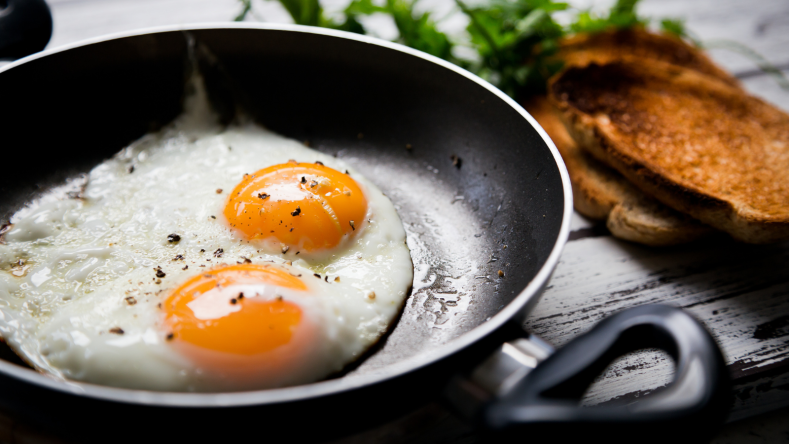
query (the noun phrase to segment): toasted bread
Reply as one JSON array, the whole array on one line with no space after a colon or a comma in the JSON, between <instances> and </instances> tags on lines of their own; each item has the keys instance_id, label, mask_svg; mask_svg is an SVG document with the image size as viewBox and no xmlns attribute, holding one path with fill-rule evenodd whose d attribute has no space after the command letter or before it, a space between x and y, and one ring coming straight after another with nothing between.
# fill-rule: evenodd
<instances>
[{"instance_id":1,"label":"toasted bread","mask_svg":"<svg viewBox=\"0 0 789 444\"><path fill-rule=\"evenodd\" d=\"M623 30L613 30L592 34L579 34L562 40L558 56L566 66L584 66L594 62L602 64L623 58L638 58L661 61L670 64L684 67L716 78L735 87L739 87L739 81L724 70L717 66L700 50L687 44L680 38L664 34L651 33L640 27Z\"/></svg>"},{"instance_id":2,"label":"toasted bread","mask_svg":"<svg viewBox=\"0 0 789 444\"><path fill-rule=\"evenodd\" d=\"M595 159L581 149L570 136L545 96L534 96L523 104L526 109L540 124L554 142L563 158L569 173L573 189L574 206L578 212L593 219L603 219L614 236L631 241L653 246L664 246L688 242L710 233L712 229L687 216L673 210L646 195L629 182L619 173Z\"/></svg>"},{"instance_id":3,"label":"toasted bread","mask_svg":"<svg viewBox=\"0 0 789 444\"><path fill-rule=\"evenodd\" d=\"M678 211L688 214L745 242L764 243L789 239L789 115L720 79L693 70L654 60L624 58L604 64L592 63L584 67L570 67L549 81L550 98L574 140L600 160L613 167L643 191Z\"/></svg>"},{"instance_id":4,"label":"toasted bread","mask_svg":"<svg viewBox=\"0 0 789 444\"><path fill-rule=\"evenodd\" d=\"M594 219L604 219L613 236L653 246L678 244L692 241L713 232L711 228L686 215L675 211L647 196L614 170L593 158L578 147L544 98L536 97L526 102L525 106L546 130L557 146L567 165L574 191L574 204L577 212ZM584 66L592 62L603 63L627 57L634 57L664 61L689 68L712 75L734 86L738 86L738 81L716 65L700 51L678 38L648 32L642 28L634 28L627 30L615 30L594 34L580 34L563 40L557 57L561 58L566 66Z\"/></svg>"}]
</instances>

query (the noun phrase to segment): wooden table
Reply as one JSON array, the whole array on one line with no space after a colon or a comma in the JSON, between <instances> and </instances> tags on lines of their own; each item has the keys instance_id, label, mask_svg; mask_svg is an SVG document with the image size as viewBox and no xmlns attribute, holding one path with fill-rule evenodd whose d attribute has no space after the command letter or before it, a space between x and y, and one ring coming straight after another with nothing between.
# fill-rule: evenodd
<instances>
[{"instance_id":1,"label":"wooden table","mask_svg":"<svg viewBox=\"0 0 789 444\"><path fill-rule=\"evenodd\" d=\"M754 442L769 442L781 436L785 441L789 427L785 422L789 400L789 243L765 246L740 245L726 239L673 248L648 248L615 239L598 223L575 214L570 239L542 300L526 322L526 328L559 347L615 311L648 303L666 303L687 309L710 329L723 348L735 386L735 402L729 421L734 421L773 411L773 413L730 425L715 442L742 442L746 434ZM688 27L703 40L729 39L749 46L789 74L789 2L782 0L707 0L688 2L681 0L643 0L639 11L650 17L685 17ZM229 21L240 9L236 0L49 0L56 28L49 48L104 34L164 24ZM669 358L664 354L647 350L620 358L598 379L583 401L589 405L621 399L637 402L639 397L669 382L673 369ZM475 442L476 435L437 404L431 404L407 417L339 442ZM745 57L729 51L711 50L711 57L738 77L749 91L789 111L789 94ZM255 0L256 18L279 23L290 21L278 4ZM36 436L35 432L20 426L11 427L13 437ZM382 21L376 29L382 37L392 36L392 25ZM447 0L424 0L435 8L447 10L452 4ZM451 31L461 30L464 23L451 19L444 25ZM329 9L342 7L342 0L327 2ZM764 441L754 441L754 433Z\"/></svg>"}]
</instances>

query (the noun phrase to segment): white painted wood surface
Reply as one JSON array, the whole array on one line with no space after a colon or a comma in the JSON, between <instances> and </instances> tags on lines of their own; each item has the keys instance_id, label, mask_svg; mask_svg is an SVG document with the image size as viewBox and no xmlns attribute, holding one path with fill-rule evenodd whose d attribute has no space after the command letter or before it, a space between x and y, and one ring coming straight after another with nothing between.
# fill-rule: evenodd
<instances>
[{"instance_id":1,"label":"white painted wood surface","mask_svg":"<svg viewBox=\"0 0 789 444\"><path fill-rule=\"evenodd\" d=\"M568 243L549 287L527 323L527 328L559 347L611 313L625 308L648 303L663 303L685 308L707 325L723 348L733 376L738 379L749 377L783 365L789 350L786 333L780 325L774 334L758 333L757 329L789 311L789 244L766 246L744 246L725 239L681 247L658 249L637 246L608 236L579 239ZM644 379L649 379L653 387L668 383L672 368L664 357L655 359L651 353L642 353L619 362L610 369L607 375L588 395L587 403L604 402L618 396L633 396L644 394ZM753 405L740 402L735 407L734 418L748 416Z\"/></svg>"},{"instance_id":2,"label":"white painted wood surface","mask_svg":"<svg viewBox=\"0 0 789 444\"><path fill-rule=\"evenodd\" d=\"M574 216L574 240L568 244L544 297L527 321L526 327L560 347L607 315L627 307L656 302L684 307L700 319L721 343L737 386L737 399L731 415L733 420L789 406L789 244L756 247L739 245L726 240L666 249L645 248L614 239L585 218ZM789 73L789 0L697 0L644 0L639 10L648 16L685 18L689 28L703 40L730 39L749 46ZM236 0L49 0L56 25L50 48L101 35L166 24L229 21L241 8ZM596 404L618 398L636 401L639 396L670 381L673 367L665 355L647 351L624 357L613 364L591 389L583 403ZM410 416L382 428L341 441L348 442L475 442L475 434L437 405L430 405ZM747 90L789 111L789 92L778 87L772 79L757 72L754 64L739 54L714 49L711 57L733 73L742 75ZM255 0L256 18L276 22L290 21L278 4ZM760 430L771 430L775 437L788 430L778 423L783 416L775 414ZM718 442L740 442L741 425L723 433ZM446 8L447 0L431 0L434 6ZM590 2L575 1L571 3L582 6ZM335 9L343 1L334 0ZM459 29L457 22L449 28Z\"/></svg>"}]
</instances>

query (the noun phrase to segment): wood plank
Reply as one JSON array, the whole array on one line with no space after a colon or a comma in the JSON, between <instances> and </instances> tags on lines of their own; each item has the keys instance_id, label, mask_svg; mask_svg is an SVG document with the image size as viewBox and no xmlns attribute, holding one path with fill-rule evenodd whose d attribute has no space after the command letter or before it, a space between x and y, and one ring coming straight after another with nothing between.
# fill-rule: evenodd
<instances>
[{"instance_id":1,"label":"wood plank","mask_svg":"<svg viewBox=\"0 0 789 444\"><path fill-rule=\"evenodd\" d=\"M676 0L644 0L639 5L638 10L641 14L652 17L669 17L684 18L688 29L699 36L702 41L716 39L732 40L745 45L758 52L775 63L782 64L789 62L789 3L784 0L759 0L753 1L731 0L698 0L694 1ZM727 69L734 73L752 70L754 66L752 62L738 54L722 50L713 50L712 55L713 59Z\"/></svg>"},{"instance_id":2,"label":"wood plank","mask_svg":"<svg viewBox=\"0 0 789 444\"><path fill-rule=\"evenodd\" d=\"M781 88L773 77L766 75L760 74L751 76L741 79L742 84L747 91L756 96L788 112L789 112L789 90ZM789 77L789 70L783 70L785 76Z\"/></svg>"},{"instance_id":3,"label":"wood plank","mask_svg":"<svg viewBox=\"0 0 789 444\"><path fill-rule=\"evenodd\" d=\"M47 48L52 48L85 39L108 34L156 26L204 22L219 22L230 21L240 10L240 3L236 0L53 0L49 0L54 22L53 36ZM275 9L261 3L261 10ZM275 20L284 20L287 16L275 16Z\"/></svg>"},{"instance_id":4,"label":"wood plank","mask_svg":"<svg viewBox=\"0 0 789 444\"><path fill-rule=\"evenodd\" d=\"M741 245L724 238L686 246L658 249L640 246L606 236L585 238L568 243L548 288L524 327L560 347L612 313L630 307L651 303L663 303L684 308L703 322L722 346L733 378L751 387L756 376L770 372L783 374L789 365L789 243L764 246ZM587 395L585 404L596 404L616 399L636 398L669 381L674 369L668 359L650 352L642 352L627 357L613 364ZM763 395L739 400L733 413L736 419L763 411L760 405ZM768 396L773 407L789 405L789 398L783 392Z\"/></svg>"}]
</instances>

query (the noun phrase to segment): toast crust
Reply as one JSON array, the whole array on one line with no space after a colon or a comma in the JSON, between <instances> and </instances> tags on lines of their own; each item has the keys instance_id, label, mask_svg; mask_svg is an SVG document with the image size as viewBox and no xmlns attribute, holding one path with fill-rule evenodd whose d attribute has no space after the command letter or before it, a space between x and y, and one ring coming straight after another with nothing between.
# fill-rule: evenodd
<instances>
[{"instance_id":1,"label":"toast crust","mask_svg":"<svg viewBox=\"0 0 789 444\"><path fill-rule=\"evenodd\" d=\"M592 219L605 220L608 228L615 237L651 246L664 246L690 242L713 232L711 228L687 216L673 210L647 196L616 171L597 160L580 148L571 137L545 96L535 96L523 103L524 107L538 122L553 140L564 160L569 173L573 190L574 206L578 212Z\"/></svg>"},{"instance_id":2,"label":"toast crust","mask_svg":"<svg viewBox=\"0 0 789 444\"><path fill-rule=\"evenodd\" d=\"M573 190L574 207L582 214L593 219L606 219L611 210L623 200L625 193L623 189L630 186L625 179L615 171L592 158L578 147L554 111L552 106L544 96L535 96L523 103L524 108L536 119L552 140L561 154L569 173Z\"/></svg>"},{"instance_id":3,"label":"toast crust","mask_svg":"<svg viewBox=\"0 0 789 444\"><path fill-rule=\"evenodd\" d=\"M616 237L651 246L667 246L688 243L713 234L717 231L681 213L677 212L640 192L636 195L642 199L627 200L614 207L608 217L605 225Z\"/></svg>"},{"instance_id":4,"label":"toast crust","mask_svg":"<svg viewBox=\"0 0 789 444\"><path fill-rule=\"evenodd\" d=\"M680 38L665 34L660 34L648 32L642 26L623 30L613 30L592 34L578 34L562 40L558 56L563 60L566 66L585 66L591 63L603 64L628 57L654 60L684 67L714 77L734 87L740 87L739 81L727 72L719 67L700 50L687 44Z\"/></svg>"},{"instance_id":5,"label":"toast crust","mask_svg":"<svg viewBox=\"0 0 789 444\"><path fill-rule=\"evenodd\" d=\"M549 86L551 101L559 110L568 130L579 145L607 164L612 166L645 192L669 206L728 233L735 238L749 243L767 243L789 238L789 132L789 116L776 108L720 80L691 70L661 62L626 57L606 64L592 63L585 67L570 67L551 80Z\"/></svg>"}]
</instances>

